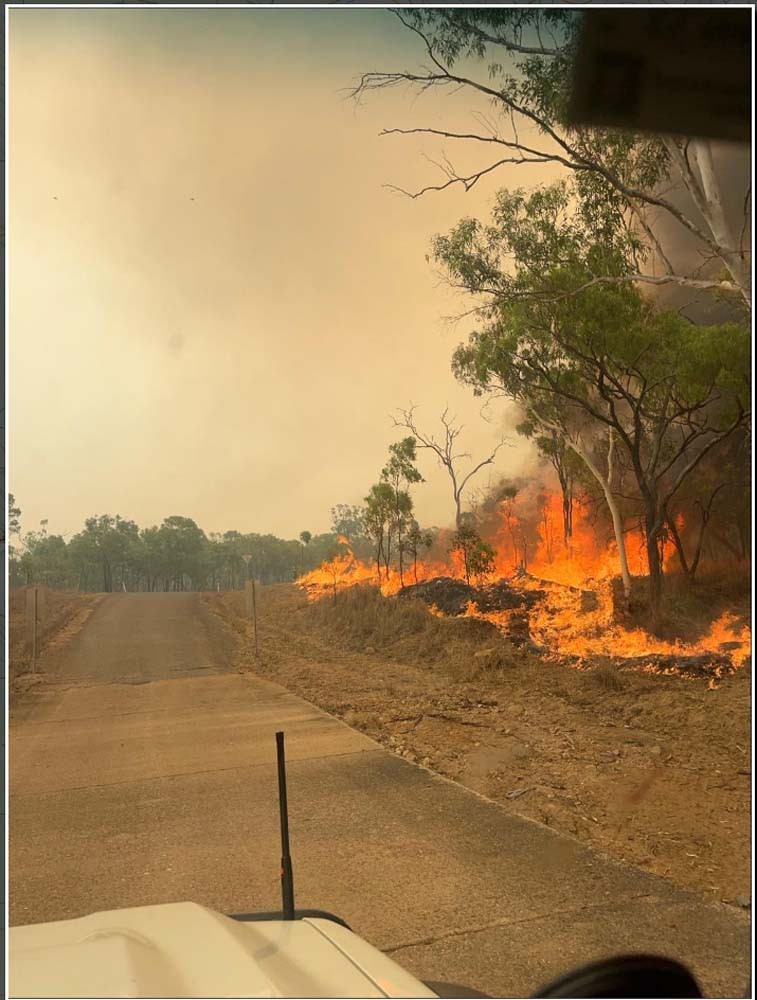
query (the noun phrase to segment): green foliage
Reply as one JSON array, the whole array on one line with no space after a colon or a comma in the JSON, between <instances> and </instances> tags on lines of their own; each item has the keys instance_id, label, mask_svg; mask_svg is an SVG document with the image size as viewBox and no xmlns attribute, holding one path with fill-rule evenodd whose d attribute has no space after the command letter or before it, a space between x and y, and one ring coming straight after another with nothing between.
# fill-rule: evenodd
<instances>
[{"instance_id":1,"label":"green foliage","mask_svg":"<svg viewBox=\"0 0 757 1000\"><path fill-rule=\"evenodd\" d=\"M365 521L365 526L372 538L376 538L380 528L385 525L391 516L394 502L394 494L390 484L380 481L371 487L365 499L366 508Z\"/></svg>"},{"instance_id":2,"label":"green foliage","mask_svg":"<svg viewBox=\"0 0 757 1000\"><path fill-rule=\"evenodd\" d=\"M588 216L576 202L574 189L568 181L564 180L528 193L524 189L498 191L490 222L486 225L470 218L462 220L445 236L436 236L432 242L433 255L453 283L474 294L486 293L495 297L493 310L498 302L511 304L528 297L567 296L597 277L615 279L639 265L642 248L636 236L624 223L622 217L609 214L601 220L595 211ZM545 272L553 274L553 287L538 287Z\"/></svg>"},{"instance_id":3,"label":"green foliage","mask_svg":"<svg viewBox=\"0 0 757 1000\"><path fill-rule=\"evenodd\" d=\"M67 578L69 565L68 553L65 541L60 535L49 535L45 532L27 534L25 541L25 550L21 557L21 565L26 575L54 587L62 585Z\"/></svg>"},{"instance_id":4,"label":"green foliage","mask_svg":"<svg viewBox=\"0 0 757 1000\"><path fill-rule=\"evenodd\" d=\"M410 436L394 443L389 447L390 457L382 472L382 480L396 485L403 484L408 485L424 481L415 464L417 460L416 447L416 441L414 437Z\"/></svg>"},{"instance_id":5,"label":"green foliage","mask_svg":"<svg viewBox=\"0 0 757 1000\"><path fill-rule=\"evenodd\" d=\"M372 486L365 499L365 508L364 523L365 531L375 544L375 559L380 577L382 557L388 575L389 563L391 552L391 526L395 511L395 493L390 483L382 480Z\"/></svg>"},{"instance_id":6,"label":"green foliage","mask_svg":"<svg viewBox=\"0 0 757 1000\"><path fill-rule=\"evenodd\" d=\"M488 78L502 88L507 86L514 99L534 102L552 116L565 107L570 79L570 56L580 22L579 12L557 8L539 9L509 8L475 8L477 9L411 10L403 12L411 24L423 31L430 40L434 52L453 68L466 59L485 60L490 46L494 43L510 47L515 54L506 67L494 61L489 61ZM541 51L549 54L549 62L537 57ZM517 54L515 46L533 50ZM512 74L518 70L518 79Z\"/></svg>"},{"instance_id":7,"label":"green foliage","mask_svg":"<svg viewBox=\"0 0 757 1000\"><path fill-rule=\"evenodd\" d=\"M462 555L466 583L470 586L471 575L480 584L484 582L487 576L493 572L495 565L495 550L480 537L474 526L466 521L463 521L451 540L450 552L458 552Z\"/></svg>"},{"instance_id":8,"label":"green foliage","mask_svg":"<svg viewBox=\"0 0 757 1000\"><path fill-rule=\"evenodd\" d=\"M393 500L387 547L388 552L392 532L396 534L400 580L403 581L403 573L405 548L403 536L412 517L413 505L408 486L424 481L415 464L417 458L415 437L409 436L391 445L389 449L390 455L389 460L382 471L381 478L383 482L391 486Z\"/></svg>"},{"instance_id":9,"label":"green foliage","mask_svg":"<svg viewBox=\"0 0 757 1000\"><path fill-rule=\"evenodd\" d=\"M139 530L135 523L119 516L101 515L87 519L83 529L67 542L59 536L48 535L45 529L27 534L23 539L24 549L11 563L11 586L45 582L53 587L96 591L141 590L234 589L243 585L247 570L242 555L252 555L251 570L264 583L291 581L301 572L315 568L335 550L336 536L330 533L311 537L306 548L300 540L283 540L272 535L246 534L234 531L207 536L192 519L175 515L167 518L159 525Z\"/></svg>"},{"instance_id":10,"label":"green foliage","mask_svg":"<svg viewBox=\"0 0 757 1000\"><path fill-rule=\"evenodd\" d=\"M499 305L485 325L454 353L453 368L456 376L479 392L500 393L519 403L527 415L518 430L534 438L554 465L564 444L573 446L590 469L592 443L610 435L620 451L620 465L628 470L644 519L650 575L650 610L654 620L660 606L662 568L658 551L670 504L686 479L712 449L749 421L751 334L740 325L695 326L676 313L657 309L630 284L589 284L580 296L568 293L591 275L587 264L579 262L528 278L529 295ZM605 476L613 476L608 455ZM525 273L520 274L521 288L526 285Z\"/></svg>"},{"instance_id":11,"label":"green foliage","mask_svg":"<svg viewBox=\"0 0 757 1000\"><path fill-rule=\"evenodd\" d=\"M8 499L8 529L10 535L20 535L20 524L21 510L16 502L13 494L9 492Z\"/></svg>"},{"instance_id":12,"label":"green foliage","mask_svg":"<svg viewBox=\"0 0 757 1000\"><path fill-rule=\"evenodd\" d=\"M204 576L204 557L207 540L204 533L192 519L176 515L165 518L158 532L158 543L164 560L173 569L173 576L183 581L186 576L193 586Z\"/></svg>"},{"instance_id":13,"label":"green foliage","mask_svg":"<svg viewBox=\"0 0 757 1000\"><path fill-rule=\"evenodd\" d=\"M639 447L654 447L660 426L673 433L673 426L690 425L704 407L707 411L707 426L715 431L725 429L748 404L750 389L750 337L748 329L739 325L695 326L676 313L657 310L630 285L593 285L580 296L547 296L501 306L496 315L455 352L452 365L456 376L479 392L498 391L522 404L528 417L518 429L534 436L548 424L557 424L567 431L576 418L588 416L599 423L617 422L622 433L637 409L648 434ZM558 292L576 282L574 272L556 269L531 285L538 291ZM545 454L554 453L561 441L543 433L540 442Z\"/></svg>"},{"instance_id":14,"label":"green foliage","mask_svg":"<svg viewBox=\"0 0 757 1000\"><path fill-rule=\"evenodd\" d=\"M360 539L365 537L365 528L364 524L365 508L358 505L338 504L330 510L332 526L334 533L346 537L353 543Z\"/></svg>"},{"instance_id":15,"label":"green foliage","mask_svg":"<svg viewBox=\"0 0 757 1000\"><path fill-rule=\"evenodd\" d=\"M97 515L86 520L84 530L72 540L77 559L77 567L81 575L90 573L95 566L102 573L102 589L107 592L114 590L114 570L125 567L139 539L139 530L135 522L117 516L105 515Z\"/></svg>"}]
</instances>

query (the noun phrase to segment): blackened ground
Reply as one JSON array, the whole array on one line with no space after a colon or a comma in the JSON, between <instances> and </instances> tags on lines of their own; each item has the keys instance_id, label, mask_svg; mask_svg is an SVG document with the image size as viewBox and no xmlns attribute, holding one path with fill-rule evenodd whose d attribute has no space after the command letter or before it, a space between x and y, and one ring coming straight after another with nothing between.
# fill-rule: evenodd
<instances>
[{"instance_id":1,"label":"blackened ground","mask_svg":"<svg viewBox=\"0 0 757 1000\"><path fill-rule=\"evenodd\" d=\"M518 609L529 609L545 596L543 591L521 588L505 580L483 587L476 587L456 578L446 577L437 577L430 580L402 588L399 593L399 597L414 598L422 601L427 605L435 607L444 614L454 616L463 614L469 603L473 601L481 611L487 612Z\"/></svg>"}]
</instances>

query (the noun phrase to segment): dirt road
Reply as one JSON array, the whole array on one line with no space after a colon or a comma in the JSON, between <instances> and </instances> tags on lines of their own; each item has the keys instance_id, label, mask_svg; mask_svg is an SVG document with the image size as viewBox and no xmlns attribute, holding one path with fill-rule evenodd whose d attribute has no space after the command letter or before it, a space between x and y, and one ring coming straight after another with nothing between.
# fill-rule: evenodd
<instances>
[{"instance_id":1,"label":"dirt road","mask_svg":"<svg viewBox=\"0 0 757 1000\"><path fill-rule=\"evenodd\" d=\"M172 678L210 676L233 668L234 641L219 629L215 617L207 612L194 594L182 593L155 594L143 593L111 594L84 628L65 648L50 650L43 665L54 676L55 684L139 684Z\"/></svg>"},{"instance_id":2,"label":"dirt road","mask_svg":"<svg viewBox=\"0 0 757 1000\"><path fill-rule=\"evenodd\" d=\"M43 659L46 681L15 700L11 712L10 773L10 921L15 924L70 917L98 909L189 899L229 912L278 906L278 849L273 732L286 730L290 763L290 812L298 903L337 911L359 932L422 978L463 980L496 996L527 996L546 979L572 965L613 951L661 949L690 963L711 996L743 996L749 968L749 925L746 916L676 889L666 881L606 859L572 839L510 814L490 801L402 759L269 680L238 672L240 642L195 594L121 595L107 596L75 638Z\"/></svg>"}]
</instances>

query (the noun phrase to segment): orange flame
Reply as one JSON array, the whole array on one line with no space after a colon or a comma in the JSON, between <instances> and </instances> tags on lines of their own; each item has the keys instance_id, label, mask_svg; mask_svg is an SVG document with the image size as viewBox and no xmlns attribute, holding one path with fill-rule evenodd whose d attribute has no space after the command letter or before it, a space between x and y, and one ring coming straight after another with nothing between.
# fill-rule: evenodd
<instances>
[{"instance_id":1,"label":"orange flame","mask_svg":"<svg viewBox=\"0 0 757 1000\"><path fill-rule=\"evenodd\" d=\"M540 498L537 538L533 553L528 551L528 534L511 501L500 504L500 517L491 543L496 551L495 568L488 582L518 577L518 587L545 590L545 595L530 609L529 630L533 641L553 653L578 657L578 666L591 657L602 656L627 659L648 656L691 656L708 653L727 657L736 668L742 666L751 654L751 629L729 612L723 613L702 637L687 643L659 639L638 628L626 628L615 620L611 581L620 573L620 560L614 538L600 539L587 505L575 502L571 537L564 541L562 499L558 492ZM444 561L419 560L405 567L402 577L395 566L370 566L355 557L348 539L339 535L338 543L347 549L297 580L312 600L364 582L378 585L383 595L392 597L403 587L441 576L465 578L462 554L453 550ZM648 571L645 537L639 527L629 525L624 538L631 575L644 576ZM506 630L513 611L481 612L472 601L462 615L483 618ZM672 542L666 540L660 549L664 567L674 553ZM431 613L443 616L438 608L431 606ZM587 591L594 599L586 602Z\"/></svg>"}]
</instances>

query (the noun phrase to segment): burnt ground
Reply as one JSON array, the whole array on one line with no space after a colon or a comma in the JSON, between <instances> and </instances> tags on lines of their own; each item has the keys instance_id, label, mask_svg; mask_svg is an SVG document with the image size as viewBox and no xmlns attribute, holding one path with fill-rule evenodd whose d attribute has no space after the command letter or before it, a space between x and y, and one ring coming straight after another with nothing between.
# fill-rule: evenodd
<instances>
[{"instance_id":1,"label":"burnt ground","mask_svg":"<svg viewBox=\"0 0 757 1000\"><path fill-rule=\"evenodd\" d=\"M448 617L465 616L469 605L475 605L475 614L494 621L499 635L504 634L511 644L534 654L560 659L569 665L583 667L588 654L559 653L550 646L565 628L565 600L570 604L570 627L582 621L580 629L583 635L601 635L609 624L600 617L592 622L586 619L587 613L601 611L601 594L597 591L539 580L524 573L516 580L501 580L478 587L456 578L438 577L402 588L398 595L401 600L419 600L435 613ZM621 644L617 654L603 657L618 668L635 670L647 668L659 672L677 672L690 676L717 679L735 669L728 650L740 647L740 642L724 642L717 648L699 652L675 653L645 651L635 655ZM646 603L640 593L644 580L636 578L630 608L624 608L618 586L611 589L612 623L646 632L648 624L645 620ZM701 636L713 619L713 614L699 614L694 623L689 616L674 613L666 606L667 614L655 633L660 639L688 644L698 624ZM544 632L545 612L547 620L552 619L553 623L539 641L535 641L533 615L536 619L536 633ZM739 624L748 626L748 620L739 615ZM726 603L719 610L731 610Z\"/></svg>"},{"instance_id":2,"label":"burnt ground","mask_svg":"<svg viewBox=\"0 0 757 1000\"><path fill-rule=\"evenodd\" d=\"M486 612L519 609L528 610L538 603L544 596L544 590L521 588L505 580L501 580L489 585L481 587L470 585L460 579L442 576L404 587L399 592L399 598L416 598L448 615L456 616L462 614L469 602L473 601L480 610Z\"/></svg>"},{"instance_id":3,"label":"burnt ground","mask_svg":"<svg viewBox=\"0 0 757 1000\"><path fill-rule=\"evenodd\" d=\"M605 663L584 671L540 658L527 648L514 649L491 624L473 619L445 620L432 616L419 601L401 601L348 593L310 604L299 587L284 585L262 589L258 600L260 655L255 658L241 593L205 595L211 609L248 642L240 666L277 682L362 731L396 753L493 799L515 814L528 817L677 884L743 909L750 906L750 723L751 667L745 666L710 690L706 678L622 673Z\"/></svg>"}]
</instances>

